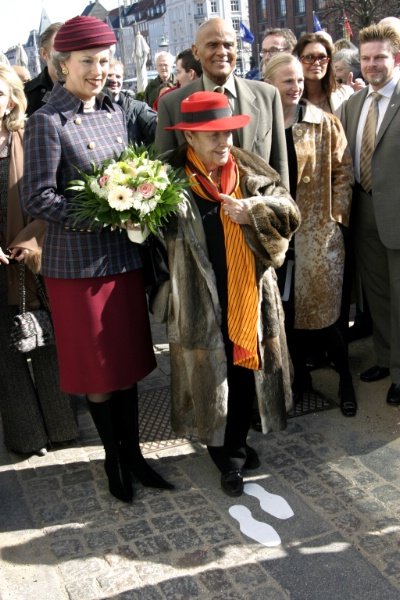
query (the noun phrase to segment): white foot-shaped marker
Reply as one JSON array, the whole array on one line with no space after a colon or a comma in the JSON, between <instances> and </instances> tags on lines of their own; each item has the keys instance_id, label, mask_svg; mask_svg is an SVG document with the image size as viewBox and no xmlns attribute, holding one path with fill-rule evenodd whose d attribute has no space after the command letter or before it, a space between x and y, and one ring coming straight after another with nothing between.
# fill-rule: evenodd
<instances>
[{"instance_id":1,"label":"white foot-shaped marker","mask_svg":"<svg viewBox=\"0 0 400 600\"><path fill-rule=\"evenodd\" d=\"M232 517L238 521L242 533L248 537L261 544L268 547L274 547L280 545L281 541L280 537L274 528L267 524L254 519L249 509L242 505L234 505L229 508L229 512Z\"/></svg>"},{"instance_id":2,"label":"white foot-shaped marker","mask_svg":"<svg viewBox=\"0 0 400 600\"><path fill-rule=\"evenodd\" d=\"M287 501L283 497L268 492L258 484L254 483L246 483L244 486L244 492L249 495L256 497L259 500L261 508L267 513L279 519L287 519L293 516L294 513Z\"/></svg>"}]
</instances>

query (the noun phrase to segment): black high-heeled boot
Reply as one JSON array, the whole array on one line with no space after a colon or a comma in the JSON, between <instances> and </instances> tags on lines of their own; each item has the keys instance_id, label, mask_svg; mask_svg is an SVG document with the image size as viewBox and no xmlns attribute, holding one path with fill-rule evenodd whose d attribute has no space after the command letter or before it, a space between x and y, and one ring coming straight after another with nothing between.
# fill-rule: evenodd
<instances>
[{"instance_id":1,"label":"black high-heeled boot","mask_svg":"<svg viewBox=\"0 0 400 600\"><path fill-rule=\"evenodd\" d=\"M104 467L108 480L110 494L120 500L128 503L132 501L133 493L130 472L125 460L120 454L113 427L109 401L98 403L88 401L88 407L105 450L105 458Z\"/></svg>"},{"instance_id":2,"label":"black high-heeled boot","mask_svg":"<svg viewBox=\"0 0 400 600\"><path fill-rule=\"evenodd\" d=\"M128 465L131 472L144 486L171 490L175 487L167 481L149 466L142 454L139 442L139 430L138 399L137 384L126 390L120 390L114 393L111 402L111 408L113 423L117 436L120 441L121 451Z\"/></svg>"}]
</instances>

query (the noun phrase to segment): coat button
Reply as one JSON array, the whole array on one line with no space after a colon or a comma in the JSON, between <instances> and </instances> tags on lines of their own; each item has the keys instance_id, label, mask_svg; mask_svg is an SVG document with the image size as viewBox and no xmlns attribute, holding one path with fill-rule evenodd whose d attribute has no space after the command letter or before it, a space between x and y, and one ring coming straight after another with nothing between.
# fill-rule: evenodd
<instances>
[{"instance_id":1,"label":"coat button","mask_svg":"<svg viewBox=\"0 0 400 600\"><path fill-rule=\"evenodd\" d=\"M302 179L303 182L305 183L309 183L311 180L309 176L304 176Z\"/></svg>"},{"instance_id":2,"label":"coat button","mask_svg":"<svg viewBox=\"0 0 400 600\"><path fill-rule=\"evenodd\" d=\"M93 142L88 143L87 147L89 148L87 149L94 149L96 146L95 142L91 141Z\"/></svg>"},{"instance_id":3,"label":"coat button","mask_svg":"<svg viewBox=\"0 0 400 600\"><path fill-rule=\"evenodd\" d=\"M74 122L76 125L80 125L82 123L82 119L79 117L77 117L74 121Z\"/></svg>"},{"instance_id":4,"label":"coat button","mask_svg":"<svg viewBox=\"0 0 400 600\"><path fill-rule=\"evenodd\" d=\"M302 130L300 129L295 129L295 133L297 137L301 137L303 134Z\"/></svg>"},{"instance_id":5,"label":"coat button","mask_svg":"<svg viewBox=\"0 0 400 600\"><path fill-rule=\"evenodd\" d=\"M112 119L112 115L109 113L108 112L106 116L108 119Z\"/></svg>"},{"instance_id":6,"label":"coat button","mask_svg":"<svg viewBox=\"0 0 400 600\"><path fill-rule=\"evenodd\" d=\"M116 140L118 143L122 143L123 141L122 137L118 136L116 139Z\"/></svg>"}]
</instances>

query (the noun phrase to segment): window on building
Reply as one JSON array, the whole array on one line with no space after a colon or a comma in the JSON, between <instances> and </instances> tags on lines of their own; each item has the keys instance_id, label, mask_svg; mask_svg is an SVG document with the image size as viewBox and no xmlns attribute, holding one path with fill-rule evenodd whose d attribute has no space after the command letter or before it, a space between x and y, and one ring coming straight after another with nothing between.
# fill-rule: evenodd
<instances>
[{"instance_id":1,"label":"window on building","mask_svg":"<svg viewBox=\"0 0 400 600\"><path fill-rule=\"evenodd\" d=\"M239 0L231 0L231 11L234 12L239 12L240 8L239 4Z\"/></svg>"},{"instance_id":2,"label":"window on building","mask_svg":"<svg viewBox=\"0 0 400 600\"><path fill-rule=\"evenodd\" d=\"M260 0L259 4L260 6L259 11L260 11L259 15L261 20L265 20L267 17L267 0Z\"/></svg>"},{"instance_id":3,"label":"window on building","mask_svg":"<svg viewBox=\"0 0 400 600\"><path fill-rule=\"evenodd\" d=\"M218 4L216 0L212 0L210 4L210 7L211 13L217 13L218 11Z\"/></svg>"},{"instance_id":4,"label":"window on building","mask_svg":"<svg viewBox=\"0 0 400 600\"><path fill-rule=\"evenodd\" d=\"M240 28L240 19L236 18L232 18L232 23L233 29L237 32L239 32Z\"/></svg>"},{"instance_id":5,"label":"window on building","mask_svg":"<svg viewBox=\"0 0 400 600\"><path fill-rule=\"evenodd\" d=\"M304 14L306 10L305 4L305 0L296 0L296 14Z\"/></svg>"},{"instance_id":6,"label":"window on building","mask_svg":"<svg viewBox=\"0 0 400 600\"><path fill-rule=\"evenodd\" d=\"M286 0L277 0L277 11L278 17L282 17L286 16L287 12Z\"/></svg>"},{"instance_id":7,"label":"window on building","mask_svg":"<svg viewBox=\"0 0 400 600\"><path fill-rule=\"evenodd\" d=\"M197 3L197 15L203 15L204 13L203 3Z\"/></svg>"}]
</instances>

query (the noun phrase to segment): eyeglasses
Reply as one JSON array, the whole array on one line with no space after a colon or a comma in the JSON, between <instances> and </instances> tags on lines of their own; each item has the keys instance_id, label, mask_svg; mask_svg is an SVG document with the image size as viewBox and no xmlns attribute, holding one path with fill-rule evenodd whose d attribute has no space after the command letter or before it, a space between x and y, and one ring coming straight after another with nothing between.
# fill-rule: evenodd
<instances>
[{"instance_id":1,"label":"eyeglasses","mask_svg":"<svg viewBox=\"0 0 400 600\"><path fill-rule=\"evenodd\" d=\"M272 56L279 53L288 51L288 49L287 47L283 48L272 47L269 49L262 49L260 52L260 56L263 57L267 55L271 55Z\"/></svg>"},{"instance_id":2,"label":"eyeglasses","mask_svg":"<svg viewBox=\"0 0 400 600\"><path fill-rule=\"evenodd\" d=\"M328 56L324 55L315 56L310 54L311 55L305 55L300 57L300 61L303 63L312 65L318 62L322 65L328 64L330 62L330 58Z\"/></svg>"}]
</instances>

